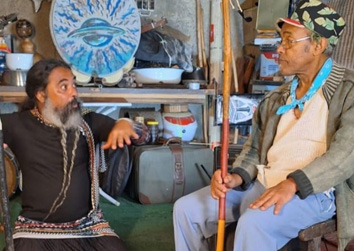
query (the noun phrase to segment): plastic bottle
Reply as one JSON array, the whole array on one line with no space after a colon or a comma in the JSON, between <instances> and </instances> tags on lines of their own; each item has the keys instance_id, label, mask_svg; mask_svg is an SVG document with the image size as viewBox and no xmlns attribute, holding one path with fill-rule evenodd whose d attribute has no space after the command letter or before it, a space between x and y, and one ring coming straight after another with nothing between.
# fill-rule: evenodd
<instances>
[{"instance_id":1,"label":"plastic bottle","mask_svg":"<svg viewBox=\"0 0 354 251\"><path fill-rule=\"evenodd\" d=\"M1 77L3 73L6 68L6 54L10 52L9 48L8 47L5 42L4 38L2 37L0 37L0 75Z\"/></svg>"},{"instance_id":2,"label":"plastic bottle","mask_svg":"<svg viewBox=\"0 0 354 251\"><path fill-rule=\"evenodd\" d=\"M148 142L152 144L156 142L158 135L158 130L159 132L158 125L158 121L148 121L147 124L147 126L150 132L150 142Z\"/></svg>"}]
</instances>

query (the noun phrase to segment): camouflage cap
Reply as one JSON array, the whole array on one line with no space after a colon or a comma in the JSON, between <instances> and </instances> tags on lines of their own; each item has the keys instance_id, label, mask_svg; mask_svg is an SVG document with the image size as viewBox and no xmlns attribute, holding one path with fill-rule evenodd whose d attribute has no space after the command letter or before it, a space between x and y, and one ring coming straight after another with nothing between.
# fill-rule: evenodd
<instances>
[{"instance_id":1,"label":"camouflage cap","mask_svg":"<svg viewBox=\"0 0 354 251\"><path fill-rule=\"evenodd\" d=\"M317 33L322 37L326 38L329 44L333 46L337 44L339 38L343 31L345 26L345 22L343 18L334 10L323 3L317 0L306 0L299 2L298 6L291 16L290 18L279 18L276 22L276 27L279 32L284 22L298 27L306 28Z\"/></svg>"}]
</instances>

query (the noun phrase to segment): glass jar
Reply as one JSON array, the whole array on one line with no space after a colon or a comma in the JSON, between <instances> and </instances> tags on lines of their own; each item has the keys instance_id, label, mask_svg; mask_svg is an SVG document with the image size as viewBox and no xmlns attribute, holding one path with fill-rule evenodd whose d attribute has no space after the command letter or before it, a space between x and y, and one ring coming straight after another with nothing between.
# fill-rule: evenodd
<instances>
[{"instance_id":1,"label":"glass jar","mask_svg":"<svg viewBox=\"0 0 354 251\"><path fill-rule=\"evenodd\" d=\"M150 134L150 139L149 143L154 144L156 142L158 135L159 130L158 125L159 124L158 121L147 121L147 126L149 130Z\"/></svg>"}]
</instances>

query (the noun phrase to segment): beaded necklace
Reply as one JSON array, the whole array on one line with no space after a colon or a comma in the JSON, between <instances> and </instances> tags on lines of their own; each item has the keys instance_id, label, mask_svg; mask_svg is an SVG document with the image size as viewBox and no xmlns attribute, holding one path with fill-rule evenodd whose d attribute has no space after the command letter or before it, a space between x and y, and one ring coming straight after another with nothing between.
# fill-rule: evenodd
<instances>
[{"instance_id":1,"label":"beaded necklace","mask_svg":"<svg viewBox=\"0 0 354 251\"><path fill-rule=\"evenodd\" d=\"M40 123L53 128L58 127L52 123L51 123L44 119L44 118L40 112L39 111L37 107L35 107L35 108L31 110L31 112L36 118Z\"/></svg>"}]
</instances>

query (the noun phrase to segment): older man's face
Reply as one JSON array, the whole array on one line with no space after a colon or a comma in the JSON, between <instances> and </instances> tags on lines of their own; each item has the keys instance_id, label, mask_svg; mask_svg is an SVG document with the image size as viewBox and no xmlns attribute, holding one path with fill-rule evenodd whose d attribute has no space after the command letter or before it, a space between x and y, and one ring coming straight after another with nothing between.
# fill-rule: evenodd
<instances>
[{"instance_id":1,"label":"older man's face","mask_svg":"<svg viewBox=\"0 0 354 251\"><path fill-rule=\"evenodd\" d=\"M307 38L310 36L310 31L304 28L299 28L295 26L285 23L282 27L280 35L281 35L282 43L278 48L277 51L279 55L279 61L280 73L283 75L292 75L304 73L308 70L311 63L314 57L312 51L316 43Z\"/></svg>"},{"instance_id":2,"label":"older man's face","mask_svg":"<svg viewBox=\"0 0 354 251\"><path fill-rule=\"evenodd\" d=\"M48 80L48 84L46 90L46 97L43 110L44 116L49 120L58 126L75 127L79 125L81 117L80 112L80 104L77 96L77 92L74 80L74 76L70 70L62 67L58 67L53 70L49 76ZM68 126L67 123L71 123Z\"/></svg>"},{"instance_id":3,"label":"older man's face","mask_svg":"<svg viewBox=\"0 0 354 251\"><path fill-rule=\"evenodd\" d=\"M53 69L48 78L48 84L46 90L47 96L51 101L54 107L59 108L59 109L64 107L71 102L77 97L77 90L75 84L75 79L70 69L65 68L61 67L56 67L58 68Z\"/></svg>"}]
</instances>

